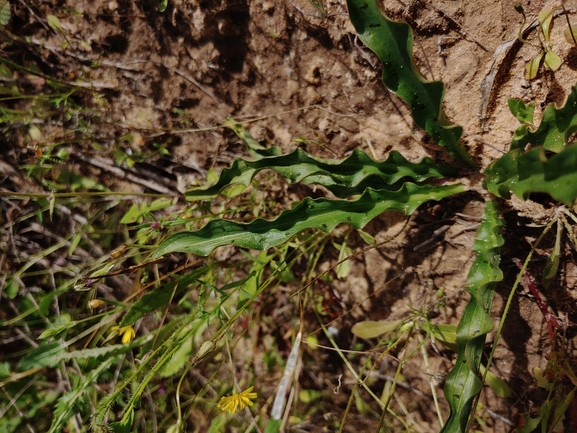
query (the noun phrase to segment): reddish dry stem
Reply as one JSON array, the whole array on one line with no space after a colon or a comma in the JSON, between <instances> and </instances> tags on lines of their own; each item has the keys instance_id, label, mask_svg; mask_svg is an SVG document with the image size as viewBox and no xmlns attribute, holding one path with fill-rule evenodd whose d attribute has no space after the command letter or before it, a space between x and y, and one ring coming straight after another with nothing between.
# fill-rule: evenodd
<instances>
[{"instance_id":1,"label":"reddish dry stem","mask_svg":"<svg viewBox=\"0 0 577 433\"><path fill-rule=\"evenodd\" d=\"M556 328L560 330L563 329L559 323L554 315L550 313L546 305L543 301L538 292L530 276L526 270L523 276L525 279L526 283L535 299L546 320L550 337L553 342L554 338L554 332L553 328ZM516 258L512 258L513 262L522 270L523 266L520 260Z\"/></svg>"}]
</instances>

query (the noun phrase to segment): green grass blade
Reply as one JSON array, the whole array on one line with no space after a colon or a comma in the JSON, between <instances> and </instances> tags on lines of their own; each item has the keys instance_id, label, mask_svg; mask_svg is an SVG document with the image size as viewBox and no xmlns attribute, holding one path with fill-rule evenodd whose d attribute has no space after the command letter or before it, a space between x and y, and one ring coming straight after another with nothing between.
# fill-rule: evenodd
<instances>
[{"instance_id":1,"label":"green grass blade","mask_svg":"<svg viewBox=\"0 0 577 433\"><path fill-rule=\"evenodd\" d=\"M435 142L446 149L452 156L471 165L473 161L459 142L462 132L462 128L458 126L450 126L444 118L441 107L444 91L444 85L440 82L429 82L419 73L414 64L412 53L413 36L410 28L407 24L391 21L384 14L379 5L377 0L347 0L350 18L363 43L379 57L384 66L383 80L389 89L410 105L415 123L429 133Z\"/></svg>"},{"instance_id":2,"label":"green grass blade","mask_svg":"<svg viewBox=\"0 0 577 433\"><path fill-rule=\"evenodd\" d=\"M66 424L77 411L77 405L82 404L82 395L88 390L92 390L98 378L102 372L110 367L114 363L118 361L115 357L109 357L105 359L93 370L76 385L73 390L63 395L59 398L54 411L51 427L48 433L56 433L64 431Z\"/></svg>"},{"instance_id":3,"label":"green grass blade","mask_svg":"<svg viewBox=\"0 0 577 433\"><path fill-rule=\"evenodd\" d=\"M117 400L126 387L133 383L137 377L140 377L140 383L132 388L132 397L124 406L123 413L123 423L129 423L134 404L140 397L147 385L179 347L182 342L191 336L205 320L197 320L197 327L193 327L183 338L178 338L181 331L189 324L193 323L195 318L191 316L186 319L186 322L180 323L168 338L161 342L159 346L153 351L148 352L149 356L143 359L125 379L123 382L116 386L116 388L100 401L91 420L91 430L97 432L106 432L110 431L108 427L105 423L106 414ZM151 334L149 334L152 340L155 337Z\"/></svg>"},{"instance_id":4,"label":"green grass blade","mask_svg":"<svg viewBox=\"0 0 577 433\"><path fill-rule=\"evenodd\" d=\"M32 368L47 367L55 367L60 361L74 359L84 359L105 356L110 357L125 353L144 344L153 338L150 334L141 337L128 344L120 344L88 349L78 350L67 352L65 345L59 342L55 342L43 343L30 354L23 358L19 364L19 370L24 371Z\"/></svg>"},{"instance_id":5,"label":"green grass blade","mask_svg":"<svg viewBox=\"0 0 577 433\"><path fill-rule=\"evenodd\" d=\"M341 161L324 160L312 157L299 148L287 155L267 157L252 161L236 159L231 168L223 170L217 183L209 187L196 189L186 192L187 200L205 200L216 196L229 186L239 184L248 186L258 172L267 168L280 174L292 183L297 182L322 185L326 187L338 197L343 198L362 193L369 185L374 189L390 189L392 185L395 190L401 188L400 181L405 178L410 178L418 183L430 178L441 178L450 176L455 174L455 170L449 167L443 167L436 164L428 157L417 163L408 162L399 152L392 151L386 161L376 162L360 149L355 149L349 157Z\"/></svg>"},{"instance_id":6,"label":"green grass blade","mask_svg":"<svg viewBox=\"0 0 577 433\"><path fill-rule=\"evenodd\" d=\"M213 220L196 232L182 232L171 236L160 245L154 255L155 257L174 252L184 252L205 256L219 246L228 245L261 250L279 245L287 241L296 234L307 229L318 229L328 232L341 223L346 223L360 229L371 220L386 210L397 210L409 215L421 204L430 200L438 200L465 191L461 184L436 186L405 183L398 191L376 190L368 188L361 197L353 201L306 198L292 209L285 211L275 220L256 219L247 225L225 220Z\"/></svg>"},{"instance_id":7,"label":"green grass blade","mask_svg":"<svg viewBox=\"0 0 577 433\"><path fill-rule=\"evenodd\" d=\"M450 416L443 429L443 433L458 433L465 432L471 413L474 399L481 390L483 385L481 380L480 365L486 334L493 329L493 322L489 315L493 298L495 284L503 279L503 274L499 268L500 250L504 242L501 234L504 222L499 213L497 201L488 201L482 221L473 248L477 255L468 276L467 283L467 289L471 296L458 326L456 342L458 347L458 355L455 365L446 382L444 391L451 410Z\"/></svg>"},{"instance_id":8,"label":"green grass blade","mask_svg":"<svg viewBox=\"0 0 577 433\"><path fill-rule=\"evenodd\" d=\"M561 253L561 243L563 226L562 222L558 220L557 223L557 232L555 238L555 242L550 254L546 262L543 272L542 280L542 284L545 288L549 288L551 284L555 279L559 268Z\"/></svg>"},{"instance_id":9,"label":"green grass blade","mask_svg":"<svg viewBox=\"0 0 577 433\"><path fill-rule=\"evenodd\" d=\"M533 192L543 192L571 207L577 196L577 146L573 145L565 148L560 153L548 158L544 148L540 146L525 152L521 149L512 150L488 167L485 172L485 188L499 197L510 198L511 191L520 198L525 199Z\"/></svg>"}]
</instances>

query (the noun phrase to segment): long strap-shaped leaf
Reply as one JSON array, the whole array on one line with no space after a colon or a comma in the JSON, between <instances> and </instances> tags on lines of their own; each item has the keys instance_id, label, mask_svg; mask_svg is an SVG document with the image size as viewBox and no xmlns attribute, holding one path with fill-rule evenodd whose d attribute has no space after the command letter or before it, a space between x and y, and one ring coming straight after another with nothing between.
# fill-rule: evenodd
<instances>
[{"instance_id":1,"label":"long strap-shaped leaf","mask_svg":"<svg viewBox=\"0 0 577 433\"><path fill-rule=\"evenodd\" d=\"M262 170L267 169L275 171L288 179L291 183L298 182L323 185L338 197L344 198L361 193L369 186L375 189L399 189L401 179L408 177L417 182L421 182L429 178L441 178L450 176L455 174L455 170L449 167L443 167L436 164L428 157L417 163L408 162L399 152L392 151L386 161L376 162L360 149L355 149L349 157L341 161L331 161L312 157L299 148L291 153L286 155L267 157L253 161L236 159L231 167L223 170L217 183L209 187L194 189L186 193L187 200L205 200L216 196L226 187L236 184L248 186L256 174Z\"/></svg>"},{"instance_id":2,"label":"long strap-shaped leaf","mask_svg":"<svg viewBox=\"0 0 577 433\"><path fill-rule=\"evenodd\" d=\"M444 85L440 82L427 82L417 70L413 61L412 51L413 37L411 29L407 24L391 21L384 14L379 5L377 0L347 0L350 18L363 43L379 57L384 66L383 80L388 88L410 105L415 123L429 133L435 142L446 149L452 156L471 165L471 159L459 142L462 132L462 128L458 126L449 126L444 118L441 108L444 91Z\"/></svg>"},{"instance_id":3,"label":"long strap-shaped leaf","mask_svg":"<svg viewBox=\"0 0 577 433\"><path fill-rule=\"evenodd\" d=\"M282 244L301 231L314 228L327 232L335 228L338 224L347 223L356 228L361 228L378 215L387 210L397 210L407 214L412 213L418 206L427 201L441 199L464 191L465 189L461 184L449 185L417 185L406 182L399 191L375 190L368 188L358 200L344 200L314 199L306 198L294 208L283 212L276 220L256 219L250 223L245 224L224 220L213 220L196 232L182 232L171 236L160 245L154 255L156 257L173 252L185 252L206 256L217 247L225 245L234 245L246 248L262 250Z\"/></svg>"},{"instance_id":4,"label":"long strap-shaped leaf","mask_svg":"<svg viewBox=\"0 0 577 433\"><path fill-rule=\"evenodd\" d=\"M493 329L493 322L489 315L493 298L495 284L503 279L503 274L499 268L500 250L504 242L501 234L504 222L500 216L497 202L488 200L482 222L479 228L473 248L477 255L468 276L467 285L467 290L471 294L471 298L465 309L457 329L457 338L458 354L456 362L446 382L444 391L451 410L450 416L443 429L443 433L465 433L471 412L473 400L481 390L483 385L480 376L480 363L485 343L486 334Z\"/></svg>"}]
</instances>

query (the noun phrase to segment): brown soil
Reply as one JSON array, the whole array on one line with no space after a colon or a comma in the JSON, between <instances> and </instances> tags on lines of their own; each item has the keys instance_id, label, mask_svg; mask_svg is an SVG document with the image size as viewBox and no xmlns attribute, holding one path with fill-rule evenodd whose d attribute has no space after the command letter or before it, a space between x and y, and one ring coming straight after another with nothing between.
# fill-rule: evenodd
<instances>
[{"instance_id":1,"label":"brown soil","mask_svg":"<svg viewBox=\"0 0 577 433\"><path fill-rule=\"evenodd\" d=\"M67 145L74 154L74 169L117 191L179 193L203 181L209 168L221 169L246 153L233 132L219 126L229 117L244 121L251 134L266 146L279 145L287 152L299 146L314 155L327 158L343 157L356 148L362 148L378 160L395 149L413 162L428 156L442 163L452 160L413 125L408 108L383 86L379 61L358 41L342 0L324 0L325 18L306 0L254 0L170 1L164 13L153 0L61 1L26 7L25 2L13 2L10 31L29 40L17 43L10 55L64 81L87 83L94 91L84 91L76 102L92 108L91 130L98 131L87 140ZM407 5L397 1L386 2L385 9L391 17L408 21L415 28L415 62L426 77L446 84L445 110L449 119L466 130L464 141L483 167L501 155L519 124L506 107L509 97L536 102L538 116L547 103L563 104L577 77L576 52L563 40L563 18L556 19L552 34L553 48L565 62L556 73L542 73L530 83L523 78L525 64L538 50L522 43L506 56L493 58L500 45L517 37L522 20L510 1L438 0L426 3L416 0ZM326 295L339 319L330 325L339 331L338 344L349 350L359 341L351 334L351 326L362 320L389 320L406 317L414 309L427 312L434 323L456 324L469 297L464 289L467 272L474 258L471 248L483 206L479 176L469 177L471 191L450 200L424 205L395 240L352 259L350 276L318 290L335 290L338 295ZM550 347L546 323L535 301L524 293L514 299L491 370L509 384L514 392L509 399L496 398L489 388L481 395L483 431L508 432L519 413L544 401L532 375L535 367L545 368ZM438 343L426 345L429 367L420 355L412 357L403 368L404 382L397 392L408 413L405 418L414 431L439 431L439 422L432 405L430 375L449 372L455 354ZM552 205L539 196L532 202L505 202L507 224L503 268L506 280L498 286L493 316L497 325L517 272L510 258L524 259L542 229L535 226ZM355 381L340 359L327 350L306 348L301 387L328 390L323 401L325 412L341 418ZM562 279L542 293L555 313L576 322L574 284L577 273L572 251L564 247ZM42 186L11 170L34 158L34 143L22 136L1 150L5 186L18 191L42 191ZM167 146L171 157L155 157L122 172L151 181L147 185L94 164L99 154L98 143L108 156L115 147L129 154L152 152L154 144ZM381 216L365 229L379 241L389 239L405 227L406 217L393 213ZM66 129L82 134L82 126L73 119L41 122L42 143L57 142ZM378 417L365 416L358 407L350 411L346 431L371 431L378 423ZM378 395L398 368L394 357L384 359L372 385ZM301 431L330 431L334 423L327 418L313 416ZM525 7L529 24L542 8L559 6L557 1L532 1ZM285 204L302 196L302 191L278 189ZM58 32L43 24L48 13L56 16L62 27ZM491 91L483 93L481 84L498 67ZM442 381L434 381L443 413L447 417L447 406L442 395ZM263 400L274 394L276 378L260 390ZM336 252L328 251L321 268L336 263ZM568 355L575 356L571 329L567 332ZM355 252L367 246L353 236L350 245ZM311 333L319 328L313 315L304 328ZM531 273L539 276L545 263L531 265ZM298 316L286 319L293 329L298 329ZM547 257L547 247L536 252L541 259ZM436 296L442 290L442 304Z\"/></svg>"}]
</instances>

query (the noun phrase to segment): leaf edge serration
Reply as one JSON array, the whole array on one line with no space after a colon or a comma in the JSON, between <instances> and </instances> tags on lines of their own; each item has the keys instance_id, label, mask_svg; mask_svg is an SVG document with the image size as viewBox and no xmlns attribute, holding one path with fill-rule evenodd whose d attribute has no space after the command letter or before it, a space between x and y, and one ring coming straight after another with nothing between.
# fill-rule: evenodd
<instances>
[{"instance_id":1,"label":"leaf edge serration","mask_svg":"<svg viewBox=\"0 0 577 433\"><path fill-rule=\"evenodd\" d=\"M225 220L212 220L199 230L176 233L165 240L158 246L153 258L174 252L182 252L206 256L219 246L234 245L238 247L261 250L277 246L287 241L293 236L307 229L319 229L327 233L341 223L348 224L358 229L363 228L366 224L386 210L396 210L408 215L424 202L441 199L466 191L462 184L442 185L419 185L407 182L397 191L367 189L357 200L335 200L323 198L316 199L306 198L293 208L282 212L280 216L273 220L257 219L249 223L241 223Z\"/></svg>"},{"instance_id":2,"label":"leaf edge serration","mask_svg":"<svg viewBox=\"0 0 577 433\"><path fill-rule=\"evenodd\" d=\"M505 223L500 214L498 201L490 200L486 202L484 215L473 246L476 257L467 277L467 290L472 297L465 308L457 329L457 341L458 352L455 364L448 377L444 388L445 396L450 407L450 415L441 433L464 433L470 418L473 402L482 389L483 384L481 379L480 364L487 333L493 329L493 322L490 315L495 285L503 279L503 273L499 267L500 257L500 250L504 243L502 233Z\"/></svg>"}]
</instances>

